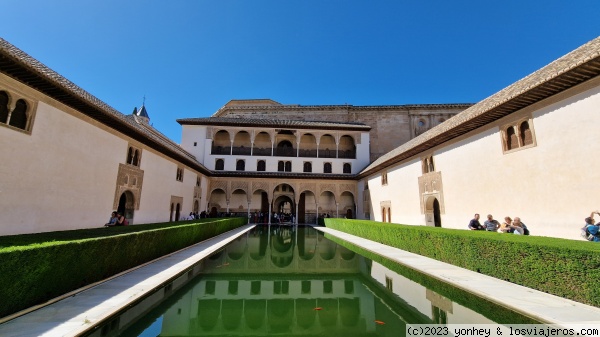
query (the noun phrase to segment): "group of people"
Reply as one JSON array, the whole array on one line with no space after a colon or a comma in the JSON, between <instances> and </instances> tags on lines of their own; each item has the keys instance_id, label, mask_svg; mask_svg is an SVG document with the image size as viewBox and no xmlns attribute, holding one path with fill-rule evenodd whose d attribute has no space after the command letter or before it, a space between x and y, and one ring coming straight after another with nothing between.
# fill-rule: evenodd
<instances>
[{"instance_id":1,"label":"group of people","mask_svg":"<svg viewBox=\"0 0 600 337\"><path fill-rule=\"evenodd\" d=\"M469 223L468 228L471 230L482 230L505 233L511 233L521 235L529 235L529 231L527 227L521 220L519 217L512 218L507 215L504 219L505 221L501 224L496 220L495 220L491 214L487 214L487 219L482 226L480 222L479 223L480 216L479 214L475 214L473 219Z\"/></svg>"},{"instance_id":2,"label":"group of people","mask_svg":"<svg viewBox=\"0 0 600 337\"><path fill-rule=\"evenodd\" d=\"M599 211L592 211L589 217L585 218L585 224L583 228L581 228L581 235L589 241L600 242L600 222L595 224L594 223L594 214L600 215Z\"/></svg>"},{"instance_id":3,"label":"group of people","mask_svg":"<svg viewBox=\"0 0 600 337\"><path fill-rule=\"evenodd\" d=\"M120 226L124 226L128 225L128 220L119 212L113 211L109 219L109 222L104 225L105 227Z\"/></svg>"},{"instance_id":4,"label":"group of people","mask_svg":"<svg viewBox=\"0 0 600 337\"><path fill-rule=\"evenodd\" d=\"M208 215L206 211L202 211L199 215L197 212L190 212L189 216L181 220L195 220L204 218L208 218Z\"/></svg>"}]
</instances>

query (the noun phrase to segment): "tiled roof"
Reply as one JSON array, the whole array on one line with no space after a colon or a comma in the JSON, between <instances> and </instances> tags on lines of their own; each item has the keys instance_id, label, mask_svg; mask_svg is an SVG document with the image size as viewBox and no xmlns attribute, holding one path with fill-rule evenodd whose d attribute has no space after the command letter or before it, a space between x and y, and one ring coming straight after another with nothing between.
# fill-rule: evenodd
<instances>
[{"instance_id":1,"label":"tiled roof","mask_svg":"<svg viewBox=\"0 0 600 337\"><path fill-rule=\"evenodd\" d=\"M472 103L431 104L415 104L393 105L373 105L357 106L345 104L346 105L295 105L271 104L267 105L249 104L244 105L239 103L235 104L230 104L228 103L212 115L212 117L225 117L229 113L236 113L240 111L265 111L274 112L281 111L328 110L336 110L359 111L371 110L376 111L403 110L451 109L465 109L473 105ZM239 100L240 102L244 102L246 100Z\"/></svg>"},{"instance_id":2,"label":"tiled roof","mask_svg":"<svg viewBox=\"0 0 600 337\"><path fill-rule=\"evenodd\" d=\"M600 37L593 40L535 72L476 104L462 112L384 155L379 158L363 170L358 176L362 178L379 170L402 161L454 138L469 132L558 93L575 86L599 75L600 71Z\"/></svg>"},{"instance_id":3,"label":"tiled roof","mask_svg":"<svg viewBox=\"0 0 600 337\"><path fill-rule=\"evenodd\" d=\"M82 113L152 148L201 172L206 173L210 172L190 154L166 137L161 134L150 126L138 122L130 115L126 116L105 103L38 61L0 37L0 72L5 74Z\"/></svg>"},{"instance_id":4,"label":"tiled roof","mask_svg":"<svg viewBox=\"0 0 600 337\"><path fill-rule=\"evenodd\" d=\"M337 130L370 131L371 127L361 123L345 123L318 121L283 120L273 119L230 118L222 117L209 117L207 118L196 118L178 119L177 122L182 125L211 125L234 126L257 127L282 128L303 129L314 129Z\"/></svg>"}]
</instances>

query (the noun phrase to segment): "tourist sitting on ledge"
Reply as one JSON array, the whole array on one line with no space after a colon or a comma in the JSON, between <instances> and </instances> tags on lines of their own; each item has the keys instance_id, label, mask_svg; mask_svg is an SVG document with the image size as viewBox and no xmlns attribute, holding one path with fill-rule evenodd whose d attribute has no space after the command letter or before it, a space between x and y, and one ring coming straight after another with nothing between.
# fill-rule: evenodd
<instances>
[{"instance_id":1,"label":"tourist sitting on ledge","mask_svg":"<svg viewBox=\"0 0 600 337\"><path fill-rule=\"evenodd\" d=\"M600 215L599 211L595 211L590 214L590 217L585 218L585 224L583 228L581 229L582 231L581 235L586 239L589 241L600 242L600 223L594 225L594 214L596 214Z\"/></svg>"},{"instance_id":2,"label":"tourist sitting on ledge","mask_svg":"<svg viewBox=\"0 0 600 337\"><path fill-rule=\"evenodd\" d=\"M104 225L105 227L114 226L117 220L117 212L112 212L110 217L109 222Z\"/></svg>"},{"instance_id":3,"label":"tourist sitting on ledge","mask_svg":"<svg viewBox=\"0 0 600 337\"><path fill-rule=\"evenodd\" d=\"M499 222L496 220L494 220L492 215L488 213L487 218L488 220L485 221L484 224L486 231L497 231L500 226Z\"/></svg>"},{"instance_id":4,"label":"tourist sitting on ledge","mask_svg":"<svg viewBox=\"0 0 600 337\"><path fill-rule=\"evenodd\" d=\"M468 228L471 230L484 230L484 227L480 224L479 220L480 216L479 214L475 214L473 219L469 222Z\"/></svg>"},{"instance_id":5,"label":"tourist sitting on ledge","mask_svg":"<svg viewBox=\"0 0 600 337\"><path fill-rule=\"evenodd\" d=\"M499 229L500 232L505 233L513 233L515 229L513 228L512 219L508 216L503 219L506 220L502 223Z\"/></svg>"}]
</instances>

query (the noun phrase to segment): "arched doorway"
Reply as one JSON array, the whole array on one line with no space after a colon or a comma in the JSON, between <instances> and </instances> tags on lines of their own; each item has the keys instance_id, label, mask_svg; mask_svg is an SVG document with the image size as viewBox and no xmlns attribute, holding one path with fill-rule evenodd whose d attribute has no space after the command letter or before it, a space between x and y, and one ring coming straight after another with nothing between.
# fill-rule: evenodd
<instances>
[{"instance_id":1,"label":"arched doorway","mask_svg":"<svg viewBox=\"0 0 600 337\"><path fill-rule=\"evenodd\" d=\"M439 202L437 198L432 196L429 196L426 202L426 208L425 212L426 218L426 226L442 227L441 219L441 215L440 206Z\"/></svg>"},{"instance_id":2,"label":"arched doorway","mask_svg":"<svg viewBox=\"0 0 600 337\"><path fill-rule=\"evenodd\" d=\"M434 213L434 223L435 227L442 227L441 222L440 207L439 202L436 197L436 199L434 199L433 207Z\"/></svg>"},{"instance_id":3,"label":"arched doorway","mask_svg":"<svg viewBox=\"0 0 600 337\"><path fill-rule=\"evenodd\" d=\"M129 191L126 191L121 194L119 201L119 204L117 210L120 214L124 215L127 220L128 220L130 224L133 223L134 211L134 205L135 205L133 192Z\"/></svg>"},{"instance_id":4,"label":"arched doorway","mask_svg":"<svg viewBox=\"0 0 600 337\"><path fill-rule=\"evenodd\" d=\"M180 219L181 206L178 202L175 207L175 221L179 221Z\"/></svg>"},{"instance_id":5,"label":"arched doorway","mask_svg":"<svg viewBox=\"0 0 600 337\"><path fill-rule=\"evenodd\" d=\"M353 218L353 213L352 209L347 209L345 217L348 219L353 219L354 217Z\"/></svg>"},{"instance_id":6,"label":"arched doorway","mask_svg":"<svg viewBox=\"0 0 600 337\"><path fill-rule=\"evenodd\" d=\"M291 217L295 212L295 206L294 202L290 197L285 195L281 195L274 200L273 205L273 212L278 214L280 222L291 222Z\"/></svg>"}]
</instances>

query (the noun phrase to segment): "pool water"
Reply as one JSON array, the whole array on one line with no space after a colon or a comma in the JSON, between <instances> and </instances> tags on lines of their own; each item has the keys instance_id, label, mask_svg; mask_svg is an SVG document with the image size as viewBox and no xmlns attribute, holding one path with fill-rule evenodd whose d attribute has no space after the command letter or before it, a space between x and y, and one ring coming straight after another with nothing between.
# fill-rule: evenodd
<instances>
[{"instance_id":1,"label":"pool water","mask_svg":"<svg viewBox=\"0 0 600 337\"><path fill-rule=\"evenodd\" d=\"M499 323L537 323L527 318L445 284L372 253L363 250L338 239L327 236L310 226L265 225L254 228L200 263L200 271L180 289L172 292L159 304L148 310L138 319L123 330L101 334L124 336L397 336L405 336L405 324L476 324Z\"/></svg>"}]
</instances>

